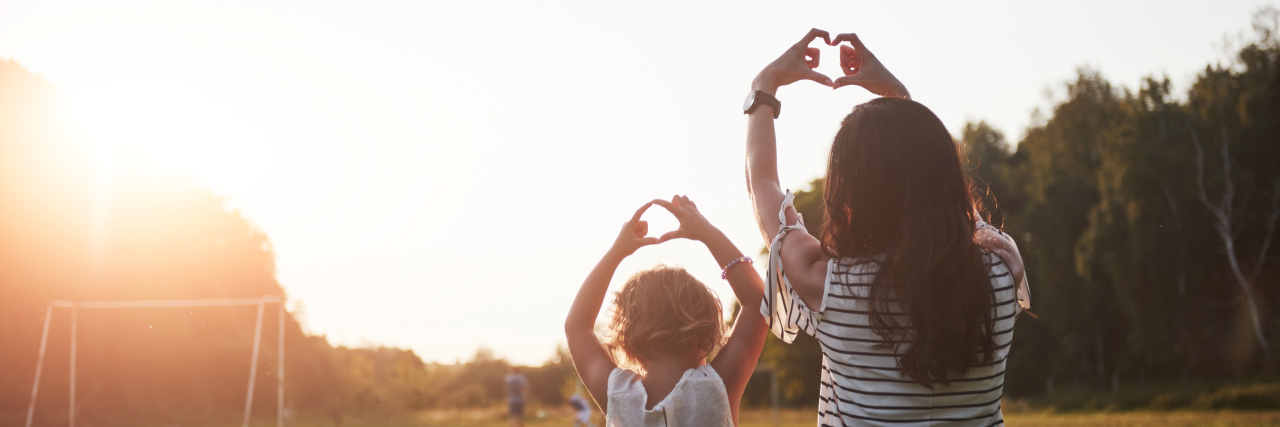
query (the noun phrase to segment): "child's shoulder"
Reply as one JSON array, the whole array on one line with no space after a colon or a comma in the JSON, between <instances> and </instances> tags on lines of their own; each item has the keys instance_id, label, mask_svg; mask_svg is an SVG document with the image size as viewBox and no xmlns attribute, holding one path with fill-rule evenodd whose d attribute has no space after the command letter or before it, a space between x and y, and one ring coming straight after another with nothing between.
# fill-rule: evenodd
<instances>
[{"instance_id":1,"label":"child's shoulder","mask_svg":"<svg viewBox=\"0 0 1280 427\"><path fill-rule=\"evenodd\" d=\"M617 367L609 374L608 385L608 393L612 395L618 393L636 392L645 393L644 389L640 379L642 378L638 373L628 369Z\"/></svg>"},{"instance_id":2,"label":"child's shoulder","mask_svg":"<svg viewBox=\"0 0 1280 427\"><path fill-rule=\"evenodd\" d=\"M687 371L683 379L689 392L701 394L709 393L714 394L723 394L727 393L722 379L716 370L710 364L706 364Z\"/></svg>"}]
</instances>

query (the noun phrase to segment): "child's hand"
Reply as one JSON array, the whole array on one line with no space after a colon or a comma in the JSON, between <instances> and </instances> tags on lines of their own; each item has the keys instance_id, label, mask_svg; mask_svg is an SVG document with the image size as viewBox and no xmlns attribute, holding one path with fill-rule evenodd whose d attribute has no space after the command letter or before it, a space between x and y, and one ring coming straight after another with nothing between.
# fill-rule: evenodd
<instances>
[{"instance_id":1,"label":"child's hand","mask_svg":"<svg viewBox=\"0 0 1280 427\"><path fill-rule=\"evenodd\" d=\"M654 244L660 243L660 239L653 237L646 237L648 229L647 222L640 219L643 214L654 202L648 202L636 211L632 218L624 224L610 251L615 254L624 257L629 256L641 247Z\"/></svg>"},{"instance_id":2,"label":"child's hand","mask_svg":"<svg viewBox=\"0 0 1280 427\"><path fill-rule=\"evenodd\" d=\"M669 232L660 237L658 241L663 242L678 238L683 238L705 242L707 237L711 236L718 231L698 210L696 206L688 197L675 195L670 202L656 198L651 203L660 205L672 213L680 221L680 226L677 230Z\"/></svg>"}]
</instances>

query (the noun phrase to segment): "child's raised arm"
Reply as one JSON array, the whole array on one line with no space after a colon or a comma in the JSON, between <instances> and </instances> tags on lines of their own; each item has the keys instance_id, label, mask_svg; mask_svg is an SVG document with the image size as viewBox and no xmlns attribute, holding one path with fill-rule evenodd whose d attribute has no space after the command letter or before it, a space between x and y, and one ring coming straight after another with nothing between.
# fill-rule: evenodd
<instances>
[{"instance_id":1,"label":"child's raised arm","mask_svg":"<svg viewBox=\"0 0 1280 427\"><path fill-rule=\"evenodd\" d=\"M641 247L658 243L659 238L647 237L647 223L639 219L653 203L646 203L624 225L613 245L598 263L585 280L572 305L565 324L566 336L570 353L576 370L587 390L602 411L607 412L607 392L609 375L617 366L595 334L595 323L612 277L621 261Z\"/></svg>"},{"instance_id":2,"label":"child's raised arm","mask_svg":"<svg viewBox=\"0 0 1280 427\"><path fill-rule=\"evenodd\" d=\"M765 341L768 328L766 321L760 313L764 284L755 269L743 262L728 266L733 260L738 260L744 256L723 233L708 222L688 197L674 196L671 202L656 199L652 202L669 210L680 222L680 229L664 234L660 239L665 241L677 238L684 238L704 242L719 265L729 267L725 272L725 276L742 306L728 339L715 358L710 363L720 376L726 387L733 414L738 414L738 407L741 397L757 363Z\"/></svg>"}]
</instances>

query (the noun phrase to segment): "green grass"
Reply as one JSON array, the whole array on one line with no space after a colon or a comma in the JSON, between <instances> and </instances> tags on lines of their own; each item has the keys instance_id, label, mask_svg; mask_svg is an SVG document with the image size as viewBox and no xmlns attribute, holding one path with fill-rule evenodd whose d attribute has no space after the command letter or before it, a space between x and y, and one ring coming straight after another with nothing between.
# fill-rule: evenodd
<instances>
[{"instance_id":1,"label":"green grass","mask_svg":"<svg viewBox=\"0 0 1280 427\"><path fill-rule=\"evenodd\" d=\"M1268 379L1263 381L1226 383L1150 383L1145 385L1127 384L1115 392L1083 387L1059 387L1051 398L1007 399L1002 403L1008 426L1280 426L1280 381ZM293 427L507 427L505 405L479 409L437 410L387 415L344 416L337 420L313 411L303 411L300 419L286 425ZM816 411L812 409L782 409L775 418L769 409L747 409L740 416L741 427L807 427L816 425ZM229 414L218 420L139 423L131 419L85 419L83 423L106 427L144 425L181 427L203 425L239 427L238 415ZM525 424L530 427L569 426L573 423L568 407L553 408L529 407ZM275 427L275 421L269 409L268 415L253 421L253 427ZM39 419L37 425L65 425L66 419ZM12 414L3 424L21 425L20 414ZM597 412L592 421L599 427L604 425L602 415Z\"/></svg>"},{"instance_id":2,"label":"green grass","mask_svg":"<svg viewBox=\"0 0 1280 427\"><path fill-rule=\"evenodd\" d=\"M1262 382L1205 384L1201 383L1175 383L1127 384L1118 391L1102 391L1087 387L1060 387L1051 398L1039 397L1007 402L1023 411L1036 410L1046 410L1058 412L1141 411L1163 412L1180 410L1211 411L1233 410L1238 411L1269 411L1280 410L1280 382Z\"/></svg>"},{"instance_id":3,"label":"green grass","mask_svg":"<svg viewBox=\"0 0 1280 427\"><path fill-rule=\"evenodd\" d=\"M1007 425L1018 427L1023 426L1068 427L1100 426L1151 427L1162 426L1280 426L1280 411L1245 412L1241 411L1177 411L1083 412L1061 413L1049 411L1031 411L1027 412L1005 412ZM376 420L344 420L340 427L445 427L506 427L505 409L497 407L486 409L443 411L428 411L404 418ZM771 410L747 410L740 415L740 427L809 427L816 425L816 411L808 409L788 409L779 411L776 425ZM530 410L525 422L528 427L572 426L569 409L544 410L544 417L537 417L535 408ZM339 427L331 420L310 420L296 423L294 427ZM596 426L603 427L603 417L598 413L592 418ZM273 422L254 423L255 427L274 427Z\"/></svg>"},{"instance_id":4,"label":"green grass","mask_svg":"<svg viewBox=\"0 0 1280 427\"><path fill-rule=\"evenodd\" d=\"M1136 411L1134 412L1115 412L1069 413L1065 414L1048 412L1018 413L1005 414L1006 425L1017 426L1071 427L1097 426L1101 427L1116 426L1132 426L1136 427L1155 426L1177 427L1182 426L1280 426L1280 412L1275 411L1257 412L1223 411L1178 411L1166 412Z\"/></svg>"}]
</instances>

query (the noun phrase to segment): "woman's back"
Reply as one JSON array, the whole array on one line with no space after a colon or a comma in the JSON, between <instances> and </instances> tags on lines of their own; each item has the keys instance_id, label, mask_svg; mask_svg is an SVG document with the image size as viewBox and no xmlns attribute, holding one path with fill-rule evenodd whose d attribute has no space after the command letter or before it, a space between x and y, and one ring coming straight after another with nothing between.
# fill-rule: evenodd
<instances>
[{"instance_id":1,"label":"woman's back","mask_svg":"<svg viewBox=\"0 0 1280 427\"><path fill-rule=\"evenodd\" d=\"M1000 407L1006 359L1012 340L1012 331L1019 309L1013 279L1005 263L995 254L988 252L983 255L990 275L995 305L992 315L996 349L992 363L971 368L961 376L951 376L949 385L935 384L929 389L907 378L896 365L902 348L874 332L869 319L871 288L880 264L880 260L869 258L837 258L829 261L825 297L817 311L809 312L798 297L778 299L782 303L774 309L775 319L794 319L790 326L813 335L820 341L824 353L819 408L819 425L882 425L905 426L934 424L988 426L1003 423ZM890 299L890 312L900 313L901 309ZM906 316L901 316L902 324L909 325Z\"/></svg>"},{"instance_id":2,"label":"woman's back","mask_svg":"<svg viewBox=\"0 0 1280 427\"><path fill-rule=\"evenodd\" d=\"M834 37L816 28L757 75L748 98L747 177L759 227L766 239L772 237L765 302L762 309L774 334L789 343L800 330L817 337L823 345L822 425L990 425L1003 423L999 409L1004 364L1017 311L1030 306L1023 288L1016 291L1006 265L988 250L1000 250L1010 262L1021 263L1011 239L983 226L977 188L967 176L956 142L939 118L923 105L910 100L906 89L851 32ZM790 231L805 229L777 175L777 141L773 123L778 113L777 90L802 78L831 84L830 80L812 71L818 60L816 49L808 47L817 37L841 46L841 63L846 75L834 85L860 85L883 97L856 106L842 122L833 140L822 187L823 218L820 238ZM776 99L762 109L760 99Z\"/></svg>"}]
</instances>

